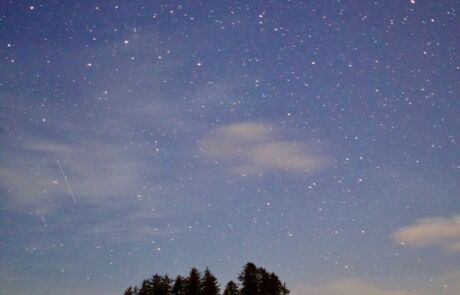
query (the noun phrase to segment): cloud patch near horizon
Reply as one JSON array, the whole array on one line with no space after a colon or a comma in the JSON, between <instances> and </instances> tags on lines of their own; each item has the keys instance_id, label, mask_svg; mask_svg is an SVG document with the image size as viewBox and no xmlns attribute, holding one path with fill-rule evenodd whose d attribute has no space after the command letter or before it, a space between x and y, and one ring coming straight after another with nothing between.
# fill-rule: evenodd
<instances>
[{"instance_id":1,"label":"cloud patch near horizon","mask_svg":"<svg viewBox=\"0 0 460 295\"><path fill-rule=\"evenodd\" d=\"M207 135L200 143L200 150L206 157L215 161L225 163L229 168L231 172L241 174L253 174L265 172L272 170L282 170L300 172L312 172L320 170L326 167L329 161L314 151L314 144L306 142L283 141L277 138L277 133L274 127L264 122L240 122L232 124L225 125L214 130Z\"/></svg>"},{"instance_id":2,"label":"cloud patch near horizon","mask_svg":"<svg viewBox=\"0 0 460 295\"><path fill-rule=\"evenodd\" d=\"M374 283L364 279L346 278L332 280L319 284L308 284L299 286L292 288L291 294L296 295L440 295L456 295L460 294L460 272L456 271L448 271L428 280L416 281L409 285L407 281L403 282L399 282Z\"/></svg>"},{"instance_id":3,"label":"cloud patch near horizon","mask_svg":"<svg viewBox=\"0 0 460 295\"><path fill-rule=\"evenodd\" d=\"M393 234L393 238L402 244L413 246L437 246L449 252L460 252L460 215L447 218L438 217L434 218L425 218L417 220L415 224L399 228Z\"/></svg>"},{"instance_id":4,"label":"cloud patch near horizon","mask_svg":"<svg viewBox=\"0 0 460 295\"><path fill-rule=\"evenodd\" d=\"M417 294L406 290L394 289L377 286L360 280L352 279L342 279L340 280L331 281L321 285L304 286L294 289L292 293L296 295L415 295Z\"/></svg>"}]
</instances>

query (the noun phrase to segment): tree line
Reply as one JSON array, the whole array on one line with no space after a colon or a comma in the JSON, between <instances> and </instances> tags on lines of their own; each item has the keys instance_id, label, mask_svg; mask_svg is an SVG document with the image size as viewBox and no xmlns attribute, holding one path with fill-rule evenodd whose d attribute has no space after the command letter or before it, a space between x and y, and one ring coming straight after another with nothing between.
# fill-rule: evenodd
<instances>
[{"instance_id":1,"label":"tree line","mask_svg":"<svg viewBox=\"0 0 460 295\"><path fill-rule=\"evenodd\" d=\"M130 286L125 290L124 295L220 295L220 285L217 279L207 267L203 274L196 268L192 268L187 277L179 275L173 280L167 275L162 276L158 274L153 275L151 279L145 279L140 286ZM275 273L266 271L263 267L257 267L253 262L248 262L244 267L242 272L238 275L238 282L229 281L224 288L222 295L288 295L289 291L284 282L283 284Z\"/></svg>"}]
</instances>

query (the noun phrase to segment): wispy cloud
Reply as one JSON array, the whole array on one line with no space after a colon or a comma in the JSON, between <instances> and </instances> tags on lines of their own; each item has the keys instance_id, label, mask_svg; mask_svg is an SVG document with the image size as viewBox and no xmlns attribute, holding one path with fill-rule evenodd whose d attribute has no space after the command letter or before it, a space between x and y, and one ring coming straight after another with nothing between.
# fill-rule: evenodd
<instances>
[{"instance_id":1,"label":"wispy cloud","mask_svg":"<svg viewBox=\"0 0 460 295\"><path fill-rule=\"evenodd\" d=\"M69 104L53 101L41 102L39 98L25 95L10 95L8 105L12 107L3 123L8 131L3 134L4 141L1 152L0 179L0 188L4 194L2 206L21 216L35 216L53 221L49 227L65 235L111 237L121 237L125 240L146 240L158 235L166 235L178 232L168 221L176 216L176 209L171 205L177 198L181 200L179 207L183 217L193 213L189 206L188 200L169 176L174 173L174 168L163 164L166 158L173 160L176 154L165 152L168 140L175 136L173 130L182 130L185 118L170 114L181 114L174 103L166 103L156 98L159 93L130 95L127 91L115 91L104 87L89 94L84 104L74 108ZM40 233L39 227L30 226L31 235ZM66 225L66 230L62 230L56 224ZM42 226L46 223L39 222L36 226ZM128 102L125 96L131 98Z\"/></svg>"},{"instance_id":2,"label":"wispy cloud","mask_svg":"<svg viewBox=\"0 0 460 295\"><path fill-rule=\"evenodd\" d=\"M348 278L333 280L320 284L309 284L292 288L292 294L299 295L437 295L441 294L446 295L456 295L460 294L460 272L456 271L448 271L429 280L413 282L409 287L407 283L385 282L377 283L362 279L352 279Z\"/></svg>"},{"instance_id":3,"label":"wispy cloud","mask_svg":"<svg viewBox=\"0 0 460 295\"><path fill-rule=\"evenodd\" d=\"M149 240L154 239L159 236L173 236L181 232L182 230L176 226L169 224L163 224L160 219L164 217L156 213L148 211L149 210L138 209L137 212L127 216L123 216L116 219L104 220L96 223L80 232L85 235L101 237L106 240L111 239L126 242Z\"/></svg>"},{"instance_id":4,"label":"wispy cloud","mask_svg":"<svg viewBox=\"0 0 460 295\"><path fill-rule=\"evenodd\" d=\"M272 170L289 170L299 172L311 172L319 170L327 166L328 160L313 150L314 145L310 142L300 142L286 141L278 139L279 134L272 125L262 122L241 122L220 127L208 134L200 143L200 150L207 157L212 160L225 162L232 172L247 174L259 173Z\"/></svg>"},{"instance_id":5,"label":"wispy cloud","mask_svg":"<svg viewBox=\"0 0 460 295\"><path fill-rule=\"evenodd\" d=\"M454 216L449 218L444 218L440 217L436 218L426 218L417 220L415 224L400 228L394 232L393 237L400 243L411 246L431 246L435 245L449 251L460 252L460 216Z\"/></svg>"},{"instance_id":6,"label":"wispy cloud","mask_svg":"<svg viewBox=\"0 0 460 295\"><path fill-rule=\"evenodd\" d=\"M29 207L41 211L47 212L55 207L72 200L63 176L57 163L58 160L65 172L77 200L82 202L99 203L121 197L128 198L138 193L142 183L136 176L148 169L140 159L124 156L122 148L105 144L99 141L98 146L71 144L51 144L47 142L31 142L16 146L14 151L7 152L7 157L0 171L2 187L6 187L14 199L15 205Z\"/></svg>"},{"instance_id":7,"label":"wispy cloud","mask_svg":"<svg viewBox=\"0 0 460 295\"><path fill-rule=\"evenodd\" d=\"M187 210L189 202L168 177L170 172L160 162L164 157L162 144L157 133L147 132L149 124L154 124L163 130L177 128L176 121L167 121L160 103L158 108L141 109L136 106L123 106L121 100L111 104L111 111L101 111L98 116L85 120L69 117L64 121L61 114L48 114L46 122L42 123L38 132L30 132L27 123L17 124L17 133L22 135L20 140L12 138L2 151L2 164L0 168L0 187L6 194L2 204L15 212L42 216L48 220L58 220L66 230L55 224L51 227L64 236L68 234L86 238L96 237L107 240L124 241L150 240L158 236L172 235L181 231L176 226L168 224L167 220L173 219L177 209L170 204L181 198L180 207L182 216L193 214L192 210ZM41 228L33 226L31 232L38 234ZM56 133L63 134L59 138L52 135ZM115 125L111 126L107 121L114 121ZM70 192L66 182L66 178L71 188Z\"/></svg>"},{"instance_id":8,"label":"wispy cloud","mask_svg":"<svg viewBox=\"0 0 460 295\"><path fill-rule=\"evenodd\" d=\"M316 285L305 286L299 287L293 290L293 294L300 295L413 295L418 294L410 291L393 288L387 288L374 285L360 280L350 279L345 279L328 282L324 284L315 286Z\"/></svg>"},{"instance_id":9,"label":"wispy cloud","mask_svg":"<svg viewBox=\"0 0 460 295\"><path fill-rule=\"evenodd\" d=\"M71 215L73 219L64 223L70 227L91 220L91 225L86 225L85 234L112 235L123 235L129 239L135 240L172 231L163 220L175 217L180 210L182 218L203 208L196 205L190 206L189 199L174 177L183 161L188 163L186 143L195 142L194 132L198 129L193 123L193 107L197 104L209 105L218 98L224 99L233 88L233 82L207 83L198 87L190 102L176 99L181 96L164 89L165 82L172 83L172 64L166 61L176 52L169 45L161 47L151 34L142 34L129 41L129 46L119 47L120 61L114 75L111 61L94 60L93 56L111 55L110 44L82 51L78 49L60 53L77 68L85 71L92 87L78 89L65 86L57 92L70 94L45 99L36 93L9 93L4 104L9 110L1 117L4 128L0 170L0 189L6 193L1 205L16 212L41 216L64 216L64 212L85 208L84 216ZM148 52L149 56L154 52L164 58L151 61L158 73L152 74L151 66L147 66L142 58L132 60L131 56L140 52ZM118 222L125 214L133 217ZM37 65L28 65L31 74ZM183 44L178 45L177 49L183 49ZM76 77L64 76L70 80ZM93 67L86 67L89 62ZM77 203L73 201L72 192ZM132 76L138 77L133 81Z\"/></svg>"}]
</instances>

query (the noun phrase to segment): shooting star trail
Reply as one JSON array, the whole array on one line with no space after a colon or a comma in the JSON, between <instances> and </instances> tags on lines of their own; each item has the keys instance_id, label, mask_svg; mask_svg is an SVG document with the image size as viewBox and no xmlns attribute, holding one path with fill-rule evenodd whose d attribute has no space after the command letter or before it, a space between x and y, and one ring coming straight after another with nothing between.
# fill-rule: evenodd
<instances>
[{"instance_id":1,"label":"shooting star trail","mask_svg":"<svg viewBox=\"0 0 460 295\"><path fill-rule=\"evenodd\" d=\"M59 160L57 160L57 163L59 167L61 173L63 177L69 192L73 200L74 204L78 203L77 202L72 189L69 182L67 177L63 169Z\"/></svg>"}]
</instances>

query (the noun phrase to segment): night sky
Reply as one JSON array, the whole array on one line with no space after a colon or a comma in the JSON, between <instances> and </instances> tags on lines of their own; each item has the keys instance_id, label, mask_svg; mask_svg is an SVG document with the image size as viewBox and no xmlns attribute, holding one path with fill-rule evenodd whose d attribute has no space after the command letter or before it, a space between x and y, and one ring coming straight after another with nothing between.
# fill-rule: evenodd
<instances>
[{"instance_id":1,"label":"night sky","mask_svg":"<svg viewBox=\"0 0 460 295\"><path fill-rule=\"evenodd\" d=\"M127 287L155 274L186 275L193 265L203 270L207 265L223 284L236 277L248 260L277 273L295 295L460 295L460 39L459 0L317 1L0 1L0 294L120 295Z\"/></svg>"}]
</instances>

